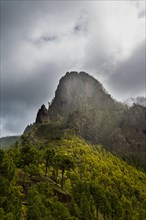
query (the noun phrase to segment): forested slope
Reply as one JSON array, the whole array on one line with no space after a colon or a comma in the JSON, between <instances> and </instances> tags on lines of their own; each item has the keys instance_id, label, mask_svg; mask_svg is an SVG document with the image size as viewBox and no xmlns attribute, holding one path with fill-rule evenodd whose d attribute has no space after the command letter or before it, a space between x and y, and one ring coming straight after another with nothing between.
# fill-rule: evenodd
<instances>
[{"instance_id":1,"label":"forested slope","mask_svg":"<svg viewBox=\"0 0 146 220\"><path fill-rule=\"evenodd\" d=\"M62 220L69 219L97 219L101 220L105 219L124 220L146 220L146 174L128 165L118 158L107 152L100 146L92 146L80 138L74 135L64 133L58 137L50 139L47 141L34 145L30 143L28 138L24 138L21 143L5 152L1 150L0 155L0 219L10 219L53 220L58 219Z\"/></svg>"}]
</instances>

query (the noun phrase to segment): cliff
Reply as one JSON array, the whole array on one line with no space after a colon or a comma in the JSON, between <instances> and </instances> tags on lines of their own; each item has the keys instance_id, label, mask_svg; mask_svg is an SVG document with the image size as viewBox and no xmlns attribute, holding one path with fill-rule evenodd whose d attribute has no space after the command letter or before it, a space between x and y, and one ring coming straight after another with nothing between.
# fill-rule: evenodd
<instances>
[{"instance_id":1,"label":"cliff","mask_svg":"<svg viewBox=\"0 0 146 220\"><path fill-rule=\"evenodd\" d=\"M55 95L55 97L49 109L49 113L51 117L51 118L55 118L58 114L65 117L77 110L82 110L85 108L89 106L93 108L100 109L106 108L112 110L119 108L119 104L112 99L110 95L106 92L102 85L94 78L88 74L84 72L69 72L63 77L62 77L57 88Z\"/></svg>"}]
</instances>

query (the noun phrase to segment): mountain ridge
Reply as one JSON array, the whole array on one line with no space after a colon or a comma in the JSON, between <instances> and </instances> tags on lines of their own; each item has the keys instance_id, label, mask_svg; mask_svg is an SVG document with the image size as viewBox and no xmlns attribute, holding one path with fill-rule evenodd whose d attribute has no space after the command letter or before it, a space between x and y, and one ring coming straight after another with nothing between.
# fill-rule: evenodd
<instances>
[{"instance_id":1,"label":"mountain ridge","mask_svg":"<svg viewBox=\"0 0 146 220\"><path fill-rule=\"evenodd\" d=\"M94 144L100 144L104 146L107 150L115 154L127 159L131 161L133 157L136 157L139 163L146 168L146 149L145 145L146 141L146 108L137 104L136 104L129 108L129 107L113 99L110 94L107 93L100 82L93 77L88 74L84 72L67 72L66 75L61 78L55 93L55 96L47 110L44 105L41 108L38 112L36 119L36 123L47 123L45 124L54 123L63 124L67 128L73 130L76 134L81 136L86 140Z\"/></svg>"},{"instance_id":2,"label":"mountain ridge","mask_svg":"<svg viewBox=\"0 0 146 220\"><path fill-rule=\"evenodd\" d=\"M146 140L146 108L136 104L129 108L123 104L118 102L111 97L102 86L102 84L93 77L84 72L67 72L66 75L61 78L55 93L55 97L49 105L48 110L43 104L37 114L35 123L33 125L27 126L23 134L23 136L29 139L32 143L36 144L40 141L44 142L49 140L50 135L54 132L53 137L55 138L59 138L61 133L66 132L73 133L83 138L87 141L93 144L99 144L112 153L121 157L132 164L145 170L146 172L146 145L145 147Z\"/></svg>"}]
</instances>

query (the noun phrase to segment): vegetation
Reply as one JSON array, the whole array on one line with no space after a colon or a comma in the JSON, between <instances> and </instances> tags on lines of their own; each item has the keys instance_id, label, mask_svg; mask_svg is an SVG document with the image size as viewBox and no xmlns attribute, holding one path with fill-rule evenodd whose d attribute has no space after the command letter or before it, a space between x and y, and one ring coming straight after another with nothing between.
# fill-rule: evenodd
<instances>
[{"instance_id":1,"label":"vegetation","mask_svg":"<svg viewBox=\"0 0 146 220\"><path fill-rule=\"evenodd\" d=\"M45 143L40 143L35 146L27 140L23 139L22 143L6 151L0 150L0 220L26 220L79 220L108 220L146 220L146 174L130 166L117 157L107 152L100 146L92 146L77 136L69 134L63 134L59 137L50 139Z\"/></svg>"}]
</instances>

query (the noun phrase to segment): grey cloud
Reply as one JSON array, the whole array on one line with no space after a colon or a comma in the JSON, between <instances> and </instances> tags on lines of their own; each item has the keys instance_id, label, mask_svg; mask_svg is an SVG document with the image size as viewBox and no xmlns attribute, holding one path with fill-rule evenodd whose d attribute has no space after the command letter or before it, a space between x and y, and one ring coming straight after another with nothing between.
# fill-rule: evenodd
<instances>
[{"instance_id":1,"label":"grey cloud","mask_svg":"<svg viewBox=\"0 0 146 220\"><path fill-rule=\"evenodd\" d=\"M146 11L144 10L140 11L138 14L138 18L144 18L146 15Z\"/></svg>"},{"instance_id":2,"label":"grey cloud","mask_svg":"<svg viewBox=\"0 0 146 220\"><path fill-rule=\"evenodd\" d=\"M35 39L32 39L28 37L24 37L25 40L33 44L38 47L44 46L44 44L49 43L50 43L54 42L58 40L58 36L54 35L45 35L40 37L39 37Z\"/></svg>"},{"instance_id":3,"label":"grey cloud","mask_svg":"<svg viewBox=\"0 0 146 220\"><path fill-rule=\"evenodd\" d=\"M111 48L107 45L106 34L104 34L104 29L101 33L98 29L97 32L95 36L90 38L89 37L89 42L85 49L85 57L84 64L83 68L89 72L93 72L94 73L96 78L99 77L100 79L100 76L105 77L110 74L111 70L113 70L114 66L113 68L113 53L111 52Z\"/></svg>"},{"instance_id":4,"label":"grey cloud","mask_svg":"<svg viewBox=\"0 0 146 220\"><path fill-rule=\"evenodd\" d=\"M57 39L57 36L43 36L42 35L41 40L46 41L53 41Z\"/></svg>"},{"instance_id":5,"label":"grey cloud","mask_svg":"<svg viewBox=\"0 0 146 220\"><path fill-rule=\"evenodd\" d=\"M142 0L133 0L135 1L131 0L130 1L133 6L134 4L136 8L139 9L140 7L140 1Z\"/></svg>"},{"instance_id":6,"label":"grey cloud","mask_svg":"<svg viewBox=\"0 0 146 220\"><path fill-rule=\"evenodd\" d=\"M88 30L88 22L87 17L85 13L84 12L82 16L80 16L80 17L76 23L76 24L73 31L75 34L81 32L83 32L85 34Z\"/></svg>"},{"instance_id":7,"label":"grey cloud","mask_svg":"<svg viewBox=\"0 0 146 220\"><path fill-rule=\"evenodd\" d=\"M3 127L3 129L6 133L7 132L15 134L21 134L24 130L24 126L26 126L28 125L26 124L24 125L24 121L25 119L27 124L27 121L27 117L24 117L23 112L22 113L23 118L19 119L19 123L18 121L18 117L17 119L10 118L10 120L6 121L6 122Z\"/></svg>"},{"instance_id":8,"label":"grey cloud","mask_svg":"<svg viewBox=\"0 0 146 220\"><path fill-rule=\"evenodd\" d=\"M138 96L141 92L145 91L145 77L146 72L145 65L145 41L135 49L130 57L124 61L118 64L117 65L113 73L109 79L107 83L108 87L116 97L121 96L121 98L123 97Z\"/></svg>"},{"instance_id":9,"label":"grey cloud","mask_svg":"<svg viewBox=\"0 0 146 220\"><path fill-rule=\"evenodd\" d=\"M57 84L58 84L58 76L59 74L61 78L62 73L58 71L62 68L58 66L53 64L47 64L39 68L38 72L34 76L32 75L25 80L24 81L16 82L14 81L10 83L9 81L5 82L5 84L3 84L2 91L2 100L3 98L1 113L2 118L4 122L3 130L7 133L8 132L12 134L18 132L18 133L22 133L26 126L31 123L34 122L36 115L37 111L43 103L47 104L47 102L51 100L53 98Z\"/></svg>"},{"instance_id":10,"label":"grey cloud","mask_svg":"<svg viewBox=\"0 0 146 220\"><path fill-rule=\"evenodd\" d=\"M137 16L139 19L144 18L146 15L146 8L145 1L138 0L132 1L134 0L131 0L131 4L135 6L137 10L137 14L138 12Z\"/></svg>"},{"instance_id":11,"label":"grey cloud","mask_svg":"<svg viewBox=\"0 0 146 220\"><path fill-rule=\"evenodd\" d=\"M12 134L17 132L21 133L27 124L34 121L37 111L41 104L46 103L52 99L60 77L64 75L71 63L58 62L58 58L52 61L46 59L45 61L34 63L35 66L32 66L28 71L26 60L31 59L30 63L33 62L33 58L26 49L25 54L20 53L21 48L25 48L23 50L29 46L29 41L37 46L40 45L44 45L49 42L49 43L56 42L58 36L54 32L50 33L43 33L37 34L38 38L31 37L31 33L38 24L40 22L39 26L48 22L50 17L55 26L59 17L64 32L65 28L63 23L66 19L67 13L69 16L67 20L68 21L70 26L71 31L75 23L75 22L72 22L72 18L76 21L76 18L80 16L80 11L76 9L76 4L73 3L69 4L62 4L62 2L28 2L24 1L22 2L14 1L12 2L2 2L2 6L3 8L1 16L1 52L2 56L1 60L2 64L1 90L2 102L1 114L2 122L2 129L3 133L8 133ZM74 12L74 16L70 16L70 12L67 10L71 5ZM62 16L58 16L58 6ZM26 67L22 68L22 63L26 63ZM14 58L17 59L18 56L19 61L14 62ZM56 17L55 18L54 13L57 13ZM52 51L48 51L48 53L52 53ZM57 19L55 22L53 18ZM35 55L33 51L33 56Z\"/></svg>"},{"instance_id":12,"label":"grey cloud","mask_svg":"<svg viewBox=\"0 0 146 220\"><path fill-rule=\"evenodd\" d=\"M2 129L5 134L21 133L27 125L35 120L37 111L41 104L46 103L53 98L60 77L68 71L75 70L79 71L82 70L86 71L98 78L100 72L103 81L107 81L107 75L109 79L108 83L110 91L118 93L118 91L124 93L122 89L124 87L125 91L134 92L133 86L137 92L141 90L143 77L144 65L142 48L137 49L134 54L126 61L118 65L114 66L110 42L104 29L102 20L99 15L103 13L100 7L101 2L63 1L1 1L2 8L1 12L1 55L2 71L1 82L2 110L1 114L2 122ZM123 76L117 73L127 74L128 79L132 83L127 83ZM94 16L91 15L94 7ZM138 78L137 72L141 73ZM102 17L107 17L104 13ZM97 9L93 6L98 5ZM135 83L135 80L140 82Z\"/></svg>"},{"instance_id":13,"label":"grey cloud","mask_svg":"<svg viewBox=\"0 0 146 220\"><path fill-rule=\"evenodd\" d=\"M19 103L22 105L24 105L27 110L34 107L41 105L43 101L46 101L47 99L51 99L55 91L55 87L58 82L58 75L62 74L58 72L61 67L60 67L55 64L48 63L41 66L40 66L36 69L32 70L36 73L33 74L33 73L24 80L20 81L14 81L16 80L9 82L11 81L7 80L8 81L2 84L2 90L3 104L2 108L3 112L3 115L9 115L12 109L15 105L15 104ZM12 108L8 108L8 106L10 107ZM25 74L25 72L22 73ZM16 108L17 110L17 105Z\"/></svg>"}]
</instances>

